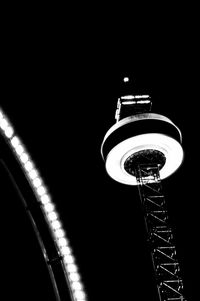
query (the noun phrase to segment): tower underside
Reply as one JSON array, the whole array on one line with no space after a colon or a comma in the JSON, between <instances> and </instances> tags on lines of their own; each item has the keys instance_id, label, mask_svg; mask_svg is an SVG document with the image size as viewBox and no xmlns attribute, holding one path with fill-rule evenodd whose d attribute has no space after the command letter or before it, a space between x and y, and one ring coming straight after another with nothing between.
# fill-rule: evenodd
<instances>
[{"instance_id":1,"label":"tower underside","mask_svg":"<svg viewBox=\"0 0 200 301\"><path fill-rule=\"evenodd\" d=\"M153 113L141 113L139 114L130 116L122 119L112 126L106 134L101 147L101 154L104 159L107 172L115 181L129 185L137 185L137 180L134 174L129 172L128 166L132 159L142 161L143 154L145 154L145 160L150 162L152 161L160 165L160 177L163 179L169 176L177 170L181 164L183 159L183 150L181 144L182 139L180 130L175 126L171 120L162 115Z\"/></svg>"}]
</instances>

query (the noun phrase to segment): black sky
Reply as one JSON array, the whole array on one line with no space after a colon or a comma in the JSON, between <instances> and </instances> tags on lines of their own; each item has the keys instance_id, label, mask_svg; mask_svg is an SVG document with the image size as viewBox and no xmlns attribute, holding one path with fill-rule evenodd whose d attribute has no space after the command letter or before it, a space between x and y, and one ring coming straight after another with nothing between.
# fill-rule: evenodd
<instances>
[{"instance_id":1,"label":"black sky","mask_svg":"<svg viewBox=\"0 0 200 301\"><path fill-rule=\"evenodd\" d=\"M175 174L162 182L177 243L177 254L180 260L188 301L197 290L195 283L197 265L199 261L198 250L198 167L198 104L195 43L191 35L179 30L179 26L168 28L164 26L160 32L155 31L155 27L137 30L128 24L129 31L119 31L95 28L95 33L80 28L73 33L69 28L54 31L52 26L42 30L32 28L28 31L11 28L9 44L5 44L5 53L3 57L1 105L31 154L43 177L56 204L74 251L90 301L117 300L158 300L154 282L150 255L147 250L144 223L137 188L126 186L116 183L107 176L100 153L100 146L106 132L113 123L117 99L120 92L120 81L126 73L133 78L133 90L151 94L153 103L152 111L168 116L182 131L185 156L183 164ZM4 213L3 224L8 241L2 243L6 263L3 287L12 287L20 300L29 300L26 294L34 295L36 300L51 300L51 286L43 259L35 237L20 201L10 191L9 199L3 198ZM2 180L5 194L6 180Z\"/></svg>"}]
</instances>

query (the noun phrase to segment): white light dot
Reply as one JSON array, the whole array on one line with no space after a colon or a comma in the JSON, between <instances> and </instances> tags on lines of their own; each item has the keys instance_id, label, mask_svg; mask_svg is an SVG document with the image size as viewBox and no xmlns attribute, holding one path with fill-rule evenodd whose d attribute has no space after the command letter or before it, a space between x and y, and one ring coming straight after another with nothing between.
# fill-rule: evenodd
<instances>
[{"instance_id":1,"label":"white light dot","mask_svg":"<svg viewBox=\"0 0 200 301\"><path fill-rule=\"evenodd\" d=\"M1 110L0 112L0 119L4 118L3 117L3 114Z\"/></svg>"},{"instance_id":2,"label":"white light dot","mask_svg":"<svg viewBox=\"0 0 200 301\"><path fill-rule=\"evenodd\" d=\"M65 236L65 233L63 229L57 229L55 232L55 234L57 238L61 238Z\"/></svg>"},{"instance_id":3,"label":"white light dot","mask_svg":"<svg viewBox=\"0 0 200 301\"><path fill-rule=\"evenodd\" d=\"M69 274L69 277L71 281L79 281L80 280L80 276L77 272L73 272Z\"/></svg>"},{"instance_id":4,"label":"white light dot","mask_svg":"<svg viewBox=\"0 0 200 301\"><path fill-rule=\"evenodd\" d=\"M13 136L14 132L13 128L10 126L8 126L5 130L5 134L7 138L11 138Z\"/></svg>"},{"instance_id":5,"label":"white light dot","mask_svg":"<svg viewBox=\"0 0 200 301\"><path fill-rule=\"evenodd\" d=\"M55 207L53 203L49 202L50 203L44 204L44 208L46 212L50 213L51 212L55 209Z\"/></svg>"},{"instance_id":6,"label":"white light dot","mask_svg":"<svg viewBox=\"0 0 200 301\"><path fill-rule=\"evenodd\" d=\"M71 264L74 263L74 257L71 255L65 255L63 259L65 260L63 261L67 264Z\"/></svg>"},{"instance_id":7,"label":"white light dot","mask_svg":"<svg viewBox=\"0 0 200 301\"><path fill-rule=\"evenodd\" d=\"M67 269L69 273L77 272L77 266L73 263L69 264L67 264Z\"/></svg>"},{"instance_id":8,"label":"white light dot","mask_svg":"<svg viewBox=\"0 0 200 301\"><path fill-rule=\"evenodd\" d=\"M58 239L58 245L61 247L67 246L68 244L68 242L66 238L64 237L62 237Z\"/></svg>"},{"instance_id":9,"label":"white light dot","mask_svg":"<svg viewBox=\"0 0 200 301\"><path fill-rule=\"evenodd\" d=\"M83 290L83 288L82 284L78 281L73 281L72 284L72 288L75 290L81 290L79 291Z\"/></svg>"},{"instance_id":10,"label":"white light dot","mask_svg":"<svg viewBox=\"0 0 200 301\"><path fill-rule=\"evenodd\" d=\"M4 118L3 117L0 121L0 126L2 130L5 130L8 126L8 121Z\"/></svg>"},{"instance_id":11,"label":"white light dot","mask_svg":"<svg viewBox=\"0 0 200 301\"><path fill-rule=\"evenodd\" d=\"M40 186L42 183L41 179L38 177L33 180L33 184L36 188Z\"/></svg>"},{"instance_id":12,"label":"white light dot","mask_svg":"<svg viewBox=\"0 0 200 301\"><path fill-rule=\"evenodd\" d=\"M124 77L123 81L126 82L130 81L129 80L129 78L128 77Z\"/></svg>"},{"instance_id":13,"label":"white light dot","mask_svg":"<svg viewBox=\"0 0 200 301\"><path fill-rule=\"evenodd\" d=\"M20 157L21 162L25 164L29 159L29 158L28 154L24 152Z\"/></svg>"},{"instance_id":14,"label":"white light dot","mask_svg":"<svg viewBox=\"0 0 200 301\"><path fill-rule=\"evenodd\" d=\"M60 251L61 251L61 254L64 255L70 255L71 254L71 250L69 246L63 246Z\"/></svg>"},{"instance_id":15,"label":"white light dot","mask_svg":"<svg viewBox=\"0 0 200 301\"><path fill-rule=\"evenodd\" d=\"M76 299L77 297L77 300L85 300L85 293L82 291L75 291L74 293Z\"/></svg>"},{"instance_id":16,"label":"white light dot","mask_svg":"<svg viewBox=\"0 0 200 301\"><path fill-rule=\"evenodd\" d=\"M33 164L29 159L25 164L24 166L27 171L29 172L34 168Z\"/></svg>"},{"instance_id":17,"label":"white light dot","mask_svg":"<svg viewBox=\"0 0 200 301\"><path fill-rule=\"evenodd\" d=\"M36 169L32 169L29 173L30 178L33 180L37 177L38 177L38 171Z\"/></svg>"},{"instance_id":18,"label":"white light dot","mask_svg":"<svg viewBox=\"0 0 200 301\"><path fill-rule=\"evenodd\" d=\"M14 148L16 148L20 143L20 141L18 137L16 136L15 136L11 139L11 143Z\"/></svg>"},{"instance_id":19,"label":"white light dot","mask_svg":"<svg viewBox=\"0 0 200 301\"><path fill-rule=\"evenodd\" d=\"M19 156L24 152L24 147L20 144L16 146L15 150Z\"/></svg>"},{"instance_id":20,"label":"white light dot","mask_svg":"<svg viewBox=\"0 0 200 301\"><path fill-rule=\"evenodd\" d=\"M42 204L46 204L51 201L51 199L49 195L45 194L43 196L42 195L40 199L41 199Z\"/></svg>"},{"instance_id":21,"label":"white light dot","mask_svg":"<svg viewBox=\"0 0 200 301\"><path fill-rule=\"evenodd\" d=\"M37 192L39 196L41 196L45 194L46 192L46 190L44 186L41 186L37 188Z\"/></svg>"},{"instance_id":22,"label":"white light dot","mask_svg":"<svg viewBox=\"0 0 200 301\"><path fill-rule=\"evenodd\" d=\"M51 212L47 214L49 215L47 215L49 220L52 221L56 220L58 217L57 213L54 211Z\"/></svg>"},{"instance_id":23,"label":"white light dot","mask_svg":"<svg viewBox=\"0 0 200 301\"><path fill-rule=\"evenodd\" d=\"M62 228L60 227L62 226L60 221L56 220L52 222L52 228L55 230Z\"/></svg>"}]
</instances>

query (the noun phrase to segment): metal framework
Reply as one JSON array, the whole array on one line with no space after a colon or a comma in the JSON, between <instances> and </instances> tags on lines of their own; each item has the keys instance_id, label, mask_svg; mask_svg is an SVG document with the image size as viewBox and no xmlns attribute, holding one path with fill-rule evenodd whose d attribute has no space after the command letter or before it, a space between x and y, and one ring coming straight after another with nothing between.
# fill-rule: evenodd
<instances>
[{"instance_id":1,"label":"metal framework","mask_svg":"<svg viewBox=\"0 0 200 301\"><path fill-rule=\"evenodd\" d=\"M144 165L138 165L135 169L136 178L137 178L139 192L144 211L145 220L152 260L154 269L156 276L156 280L160 301L187 301L183 295L183 282L180 273L180 269L176 254L176 251L173 233L169 221L165 199L162 191L162 187L159 172L159 165L155 164L146 164Z\"/></svg>"}]
</instances>

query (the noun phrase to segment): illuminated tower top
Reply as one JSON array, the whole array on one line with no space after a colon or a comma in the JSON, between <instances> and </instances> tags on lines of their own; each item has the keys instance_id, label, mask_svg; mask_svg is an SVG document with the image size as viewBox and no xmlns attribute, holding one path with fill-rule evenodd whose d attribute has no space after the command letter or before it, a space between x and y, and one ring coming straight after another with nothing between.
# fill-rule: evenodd
<instances>
[{"instance_id":1,"label":"illuminated tower top","mask_svg":"<svg viewBox=\"0 0 200 301\"><path fill-rule=\"evenodd\" d=\"M128 93L119 97L117 103L117 109L115 115L116 122L107 132L103 140L101 147L101 152L102 156L105 161L106 170L110 177L119 182L130 185L137 185L136 178L134 172L134 165L157 162L159 165L160 177L163 179L169 176L177 170L183 161L183 150L181 145L182 139L181 131L179 129L170 119L162 115L151 112L152 103L149 95L133 95ZM123 79L125 83L129 81L129 77Z\"/></svg>"}]
</instances>

